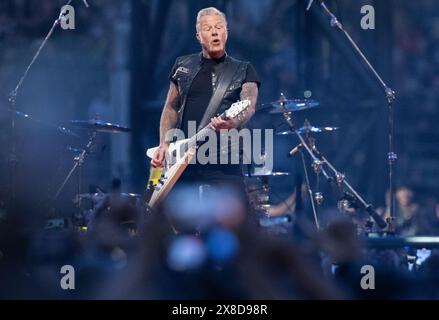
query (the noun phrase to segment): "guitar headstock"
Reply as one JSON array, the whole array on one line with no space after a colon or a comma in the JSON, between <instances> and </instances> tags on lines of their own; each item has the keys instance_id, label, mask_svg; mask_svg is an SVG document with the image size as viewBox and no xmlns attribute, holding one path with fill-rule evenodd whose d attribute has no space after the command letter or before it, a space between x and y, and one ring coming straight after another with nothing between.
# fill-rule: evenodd
<instances>
[{"instance_id":1,"label":"guitar headstock","mask_svg":"<svg viewBox=\"0 0 439 320\"><path fill-rule=\"evenodd\" d=\"M225 114L226 118L230 119L234 118L238 118L240 121L245 112L248 108L250 106L251 102L248 98L244 100L238 101L232 104L230 108L225 111Z\"/></svg>"}]
</instances>

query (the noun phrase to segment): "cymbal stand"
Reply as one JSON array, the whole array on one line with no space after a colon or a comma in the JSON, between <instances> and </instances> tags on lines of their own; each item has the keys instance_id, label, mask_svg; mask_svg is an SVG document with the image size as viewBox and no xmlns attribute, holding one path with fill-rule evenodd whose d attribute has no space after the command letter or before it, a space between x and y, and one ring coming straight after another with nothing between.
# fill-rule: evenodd
<instances>
[{"instance_id":1,"label":"cymbal stand","mask_svg":"<svg viewBox=\"0 0 439 320\"><path fill-rule=\"evenodd\" d=\"M320 190L320 173L322 173L322 168L320 160L314 160L312 166L314 170L314 172L316 176L316 192L314 193L314 197L316 202L319 206L323 203L324 197L323 199L323 194ZM313 148L315 144L315 138L309 136L309 132L307 129L305 132L306 136L306 140L311 148ZM309 128L311 127L309 122L306 118L304 128Z\"/></svg>"},{"instance_id":2,"label":"cymbal stand","mask_svg":"<svg viewBox=\"0 0 439 320\"><path fill-rule=\"evenodd\" d=\"M328 180L329 176L324 170L322 166L326 164L336 178L337 183L341 187L342 185L346 187L350 192L356 198L358 202L362 204L364 208L374 220L381 229L385 229L388 225L378 214L374 209L372 205L367 203L356 191L348 182L345 176L338 171L323 155L316 147L315 144L311 147L307 144L305 140L302 136L300 132L296 131L295 132L301 142L302 145L309 154L313 160L313 166L318 165ZM318 155L316 157L315 153Z\"/></svg>"},{"instance_id":3,"label":"cymbal stand","mask_svg":"<svg viewBox=\"0 0 439 320\"><path fill-rule=\"evenodd\" d=\"M312 189L311 188L308 175L305 159L303 152L300 150L305 179L305 182L307 190L310 200L313 213L314 220L317 230L321 229L320 228L320 225L318 220L316 204L314 203L317 202L317 198L318 197L314 198Z\"/></svg>"},{"instance_id":4,"label":"cymbal stand","mask_svg":"<svg viewBox=\"0 0 439 320\"><path fill-rule=\"evenodd\" d=\"M321 228L320 227L318 219L317 209L314 196L313 197L313 192L310 185L309 178L307 170L303 152L302 152L299 147L299 150L301 154L306 186L310 201L313 213L313 215L315 223L317 229ZM296 132L292 116L292 111L287 109L288 108L283 107L282 112L283 110L283 115L289 127L292 132Z\"/></svg>"},{"instance_id":5,"label":"cymbal stand","mask_svg":"<svg viewBox=\"0 0 439 320\"><path fill-rule=\"evenodd\" d=\"M70 171L57 191L54 200L58 199L59 195L77 168L79 168L78 183L78 195L82 194L81 193L81 183L82 185L81 176L81 167L83 164L85 160L86 155L90 152L92 145L96 137L97 132L98 131L94 130L89 134L89 139L86 145L78 155L74 157L74 164ZM81 198L79 201L79 206L81 203Z\"/></svg>"}]
</instances>

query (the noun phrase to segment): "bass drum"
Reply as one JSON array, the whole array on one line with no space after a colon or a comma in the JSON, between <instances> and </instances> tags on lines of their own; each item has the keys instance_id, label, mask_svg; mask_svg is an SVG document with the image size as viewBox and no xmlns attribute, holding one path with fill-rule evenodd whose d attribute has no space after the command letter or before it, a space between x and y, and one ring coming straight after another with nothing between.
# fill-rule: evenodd
<instances>
[{"instance_id":1,"label":"bass drum","mask_svg":"<svg viewBox=\"0 0 439 320\"><path fill-rule=\"evenodd\" d=\"M93 198L93 205L92 209L87 210L87 227L88 231L96 230L104 226L106 226L117 229L123 234L130 236L135 236L137 233L139 221L141 214L141 209L138 207L141 202L141 195L130 193L113 193L105 194L101 193L89 195Z\"/></svg>"}]
</instances>

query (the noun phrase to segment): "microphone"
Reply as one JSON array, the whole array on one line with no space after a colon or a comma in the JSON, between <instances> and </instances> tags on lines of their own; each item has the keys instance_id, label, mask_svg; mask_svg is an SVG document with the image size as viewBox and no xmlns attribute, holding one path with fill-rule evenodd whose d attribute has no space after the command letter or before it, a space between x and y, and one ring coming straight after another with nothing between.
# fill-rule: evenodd
<instances>
[{"instance_id":1,"label":"microphone","mask_svg":"<svg viewBox=\"0 0 439 320\"><path fill-rule=\"evenodd\" d=\"M387 227L387 223L385 221L374 209L371 205L368 205L366 208L366 210L374 220L381 229L383 229Z\"/></svg>"},{"instance_id":2,"label":"microphone","mask_svg":"<svg viewBox=\"0 0 439 320\"><path fill-rule=\"evenodd\" d=\"M383 229L387 227L387 223L385 221L375 210L372 205L367 205L365 208L366 210L376 223L379 227L381 229ZM350 203L353 208L358 209L357 199L354 196L348 192L344 192L342 198L340 199L346 199Z\"/></svg>"},{"instance_id":3,"label":"microphone","mask_svg":"<svg viewBox=\"0 0 439 320\"><path fill-rule=\"evenodd\" d=\"M301 142L300 144L295 147L291 150L289 151L287 156L290 157L291 157L298 152L299 152L302 146Z\"/></svg>"},{"instance_id":4,"label":"microphone","mask_svg":"<svg viewBox=\"0 0 439 320\"><path fill-rule=\"evenodd\" d=\"M306 9L306 11L309 11L312 5L314 0L310 0ZM324 0L318 0L318 1L322 6L323 1Z\"/></svg>"},{"instance_id":5,"label":"microphone","mask_svg":"<svg viewBox=\"0 0 439 320\"><path fill-rule=\"evenodd\" d=\"M71 151L76 153L80 153L84 151L83 149L75 148L70 146L66 146L65 149L67 151Z\"/></svg>"}]
</instances>

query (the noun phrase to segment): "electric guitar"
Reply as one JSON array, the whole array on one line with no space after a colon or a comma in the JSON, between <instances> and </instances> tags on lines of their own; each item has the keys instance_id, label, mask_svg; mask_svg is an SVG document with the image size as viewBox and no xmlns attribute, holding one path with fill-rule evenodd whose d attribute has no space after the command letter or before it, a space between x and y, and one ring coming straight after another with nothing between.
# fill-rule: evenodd
<instances>
[{"instance_id":1,"label":"electric guitar","mask_svg":"<svg viewBox=\"0 0 439 320\"><path fill-rule=\"evenodd\" d=\"M173 187L196 154L197 147L204 142L206 137L211 130L207 125L191 138L177 141L170 144L165 157L165 166L162 168L155 168L151 166L150 171L150 176L144 198L150 208L162 201ZM250 105L250 100L246 99L232 104L232 106L219 116L224 120L238 118L239 121L247 109ZM159 147L147 149L146 154L151 159Z\"/></svg>"}]
</instances>

